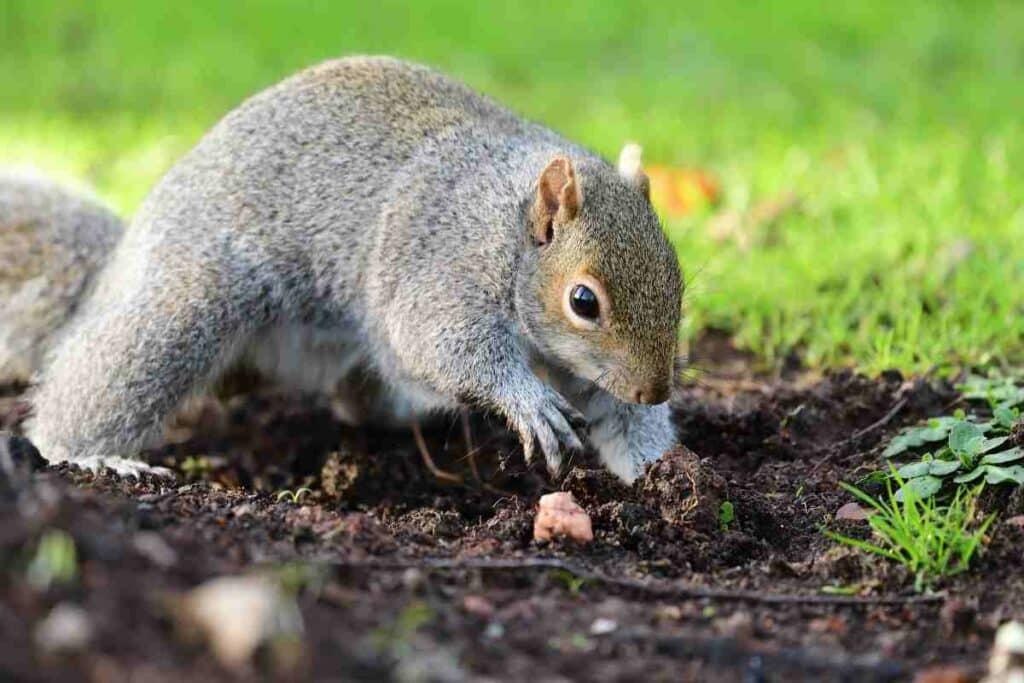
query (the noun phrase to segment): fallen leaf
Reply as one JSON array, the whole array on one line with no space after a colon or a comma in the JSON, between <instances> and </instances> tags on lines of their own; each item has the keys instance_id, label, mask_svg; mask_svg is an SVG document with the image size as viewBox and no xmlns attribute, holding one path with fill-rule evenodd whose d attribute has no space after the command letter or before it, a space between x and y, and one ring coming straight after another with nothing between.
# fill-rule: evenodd
<instances>
[{"instance_id":1,"label":"fallen leaf","mask_svg":"<svg viewBox=\"0 0 1024 683\"><path fill-rule=\"evenodd\" d=\"M838 509L834 517L838 520L859 521L866 521L875 512L865 508L855 502L849 502Z\"/></svg>"},{"instance_id":2,"label":"fallen leaf","mask_svg":"<svg viewBox=\"0 0 1024 683\"><path fill-rule=\"evenodd\" d=\"M952 665L941 665L928 668L917 673L913 679L913 683L967 683L973 679L962 668Z\"/></svg>"},{"instance_id":3,"label":"fallen leaf","mask_svg":"<svg viewBox=\"0 0 1024 683\"><path fill-rule=\"evenodd\" d=\"M643 168L650 181L652 203L659 208L668 216L674 218L684 216L704 207L717 203L720 196L720 190L717 181L701 170L656 165Z\"/></svg>"}]
</instances>

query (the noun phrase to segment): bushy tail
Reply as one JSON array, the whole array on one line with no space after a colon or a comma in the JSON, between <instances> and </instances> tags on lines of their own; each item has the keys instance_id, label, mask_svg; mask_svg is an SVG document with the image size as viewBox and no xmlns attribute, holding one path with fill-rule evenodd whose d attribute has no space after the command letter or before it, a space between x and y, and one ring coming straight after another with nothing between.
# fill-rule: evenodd
<instances>
[{"instance_id":1,"label":"bushy tail","mask_svg":"<svg viewBox=\"0 0 1024 683\"><path fill-rule=\"evenodd\" d=\"M56 336L73 314L124 231L122 219L96 199L43 177L0 169L0 384L29 382L39 369Z\"/></svg>"}]
</instances>

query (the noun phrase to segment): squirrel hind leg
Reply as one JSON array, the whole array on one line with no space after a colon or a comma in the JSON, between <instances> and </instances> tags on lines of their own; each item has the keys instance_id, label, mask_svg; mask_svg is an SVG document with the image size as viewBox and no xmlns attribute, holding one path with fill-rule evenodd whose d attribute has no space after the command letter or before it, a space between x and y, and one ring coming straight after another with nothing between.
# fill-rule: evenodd
<instances>
[{"instance_id":1,"label":"squirrel hind leg","mask_svg":"<svg viewBox=\"0 0 1024 683\"><path fill-rule=\"evenodd\" d=\"M235 357L246 328L244 314L226 298L208 296L211 288L195 294L152 281L115 301L90 302L70 331L58 343L31 398L34 415L27 426L27 434L47 461L83 463L91 467L107 467L136 474L145 468L125 465L163 426L165 419L190 393L212 381Z\"/></svg>"}]
</instances>

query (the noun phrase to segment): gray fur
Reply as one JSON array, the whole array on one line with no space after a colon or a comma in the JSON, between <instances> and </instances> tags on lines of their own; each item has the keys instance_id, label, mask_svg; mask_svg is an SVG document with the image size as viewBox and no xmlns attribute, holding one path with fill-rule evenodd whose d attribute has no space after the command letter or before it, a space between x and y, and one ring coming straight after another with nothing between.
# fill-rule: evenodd
<instances>
[{"instance_id":1,"label":"gray fur","mask_svg":"<svg viewBox=\"0 0 1024 683\"><path fill-rule=\"evenodd\" d=\"M121 220L96 200L39 177L0 170L0 383L30 382L39 369L47 352L64 324L77 307L123 231Z\"/></svg>"},{"instance_id":2,"label":"gray fur","mask_svg":"<svg viewBox=\"0 0 1024 683\"><path fill-rule=\"evenodd\" d=\"M162 179L146 199L68 335L56 349L34 397L35 416L27 432L48 460L130 458L182 399L211 382L230 364L243 356L294 385L334 384L352 422L403 422L466 404L500 413L520 435L528 458L538 442L552 471L561 466L563 450L581 448L573 423L590 417L590 437L614 472L631 480L675 439L665 406L634 406L618 402L629 381L668 382L679 316L679 267L645 197L597 156L429 69L387 58L356 57L316 65L250 99L224 118ZM553 275L569 263L588 263L602 273L616 306L607 331L586 337L571 330L549 304ZM541 171L557 154L571 158L580 178L584 201L578 221L557 227L555 242L541 249L530 239L529 212ZM575 396L563 395L534 372L546 368L576 380ZM598 371L618 382L604 385Z\"/></svg>"}]
</instances>

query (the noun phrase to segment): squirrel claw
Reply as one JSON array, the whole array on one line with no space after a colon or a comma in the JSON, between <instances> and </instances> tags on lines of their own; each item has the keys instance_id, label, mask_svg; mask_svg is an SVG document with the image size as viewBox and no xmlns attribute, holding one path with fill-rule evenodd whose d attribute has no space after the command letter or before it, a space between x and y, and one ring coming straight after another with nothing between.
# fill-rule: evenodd
<instances>
[{"instance_id":1,"label":"squirrel claw","mask_svg":"<svg viewBox=\"0 0 1024 683\"><path fill-rule=\"evenodd\" d=\"M525 461L529 464L533 462L537 443L544 455L548 471L553 477L558 474L563 464L563 450L582 451L584 446L575 431L573 423L583 422L583 417L562 397L551 389L538 400L539 405L512 418L523 444Z\"/></svg>"},{"instance_id":2,"label":"squirrel claw","mask_svg":"<svg viewBox=\"0 0 1024 683\"><path fill-rule=\"evenodd\" d=\"M149 465L140 461L116 456L94 456L78 460L73 460L69 462L84 470L97 475L108 469L113 471L121 477L129 477L140 479L145 475L154 476L162 479L173 480L177 477L172 470L162 467Z\"/></svg>"}]
</instances>

